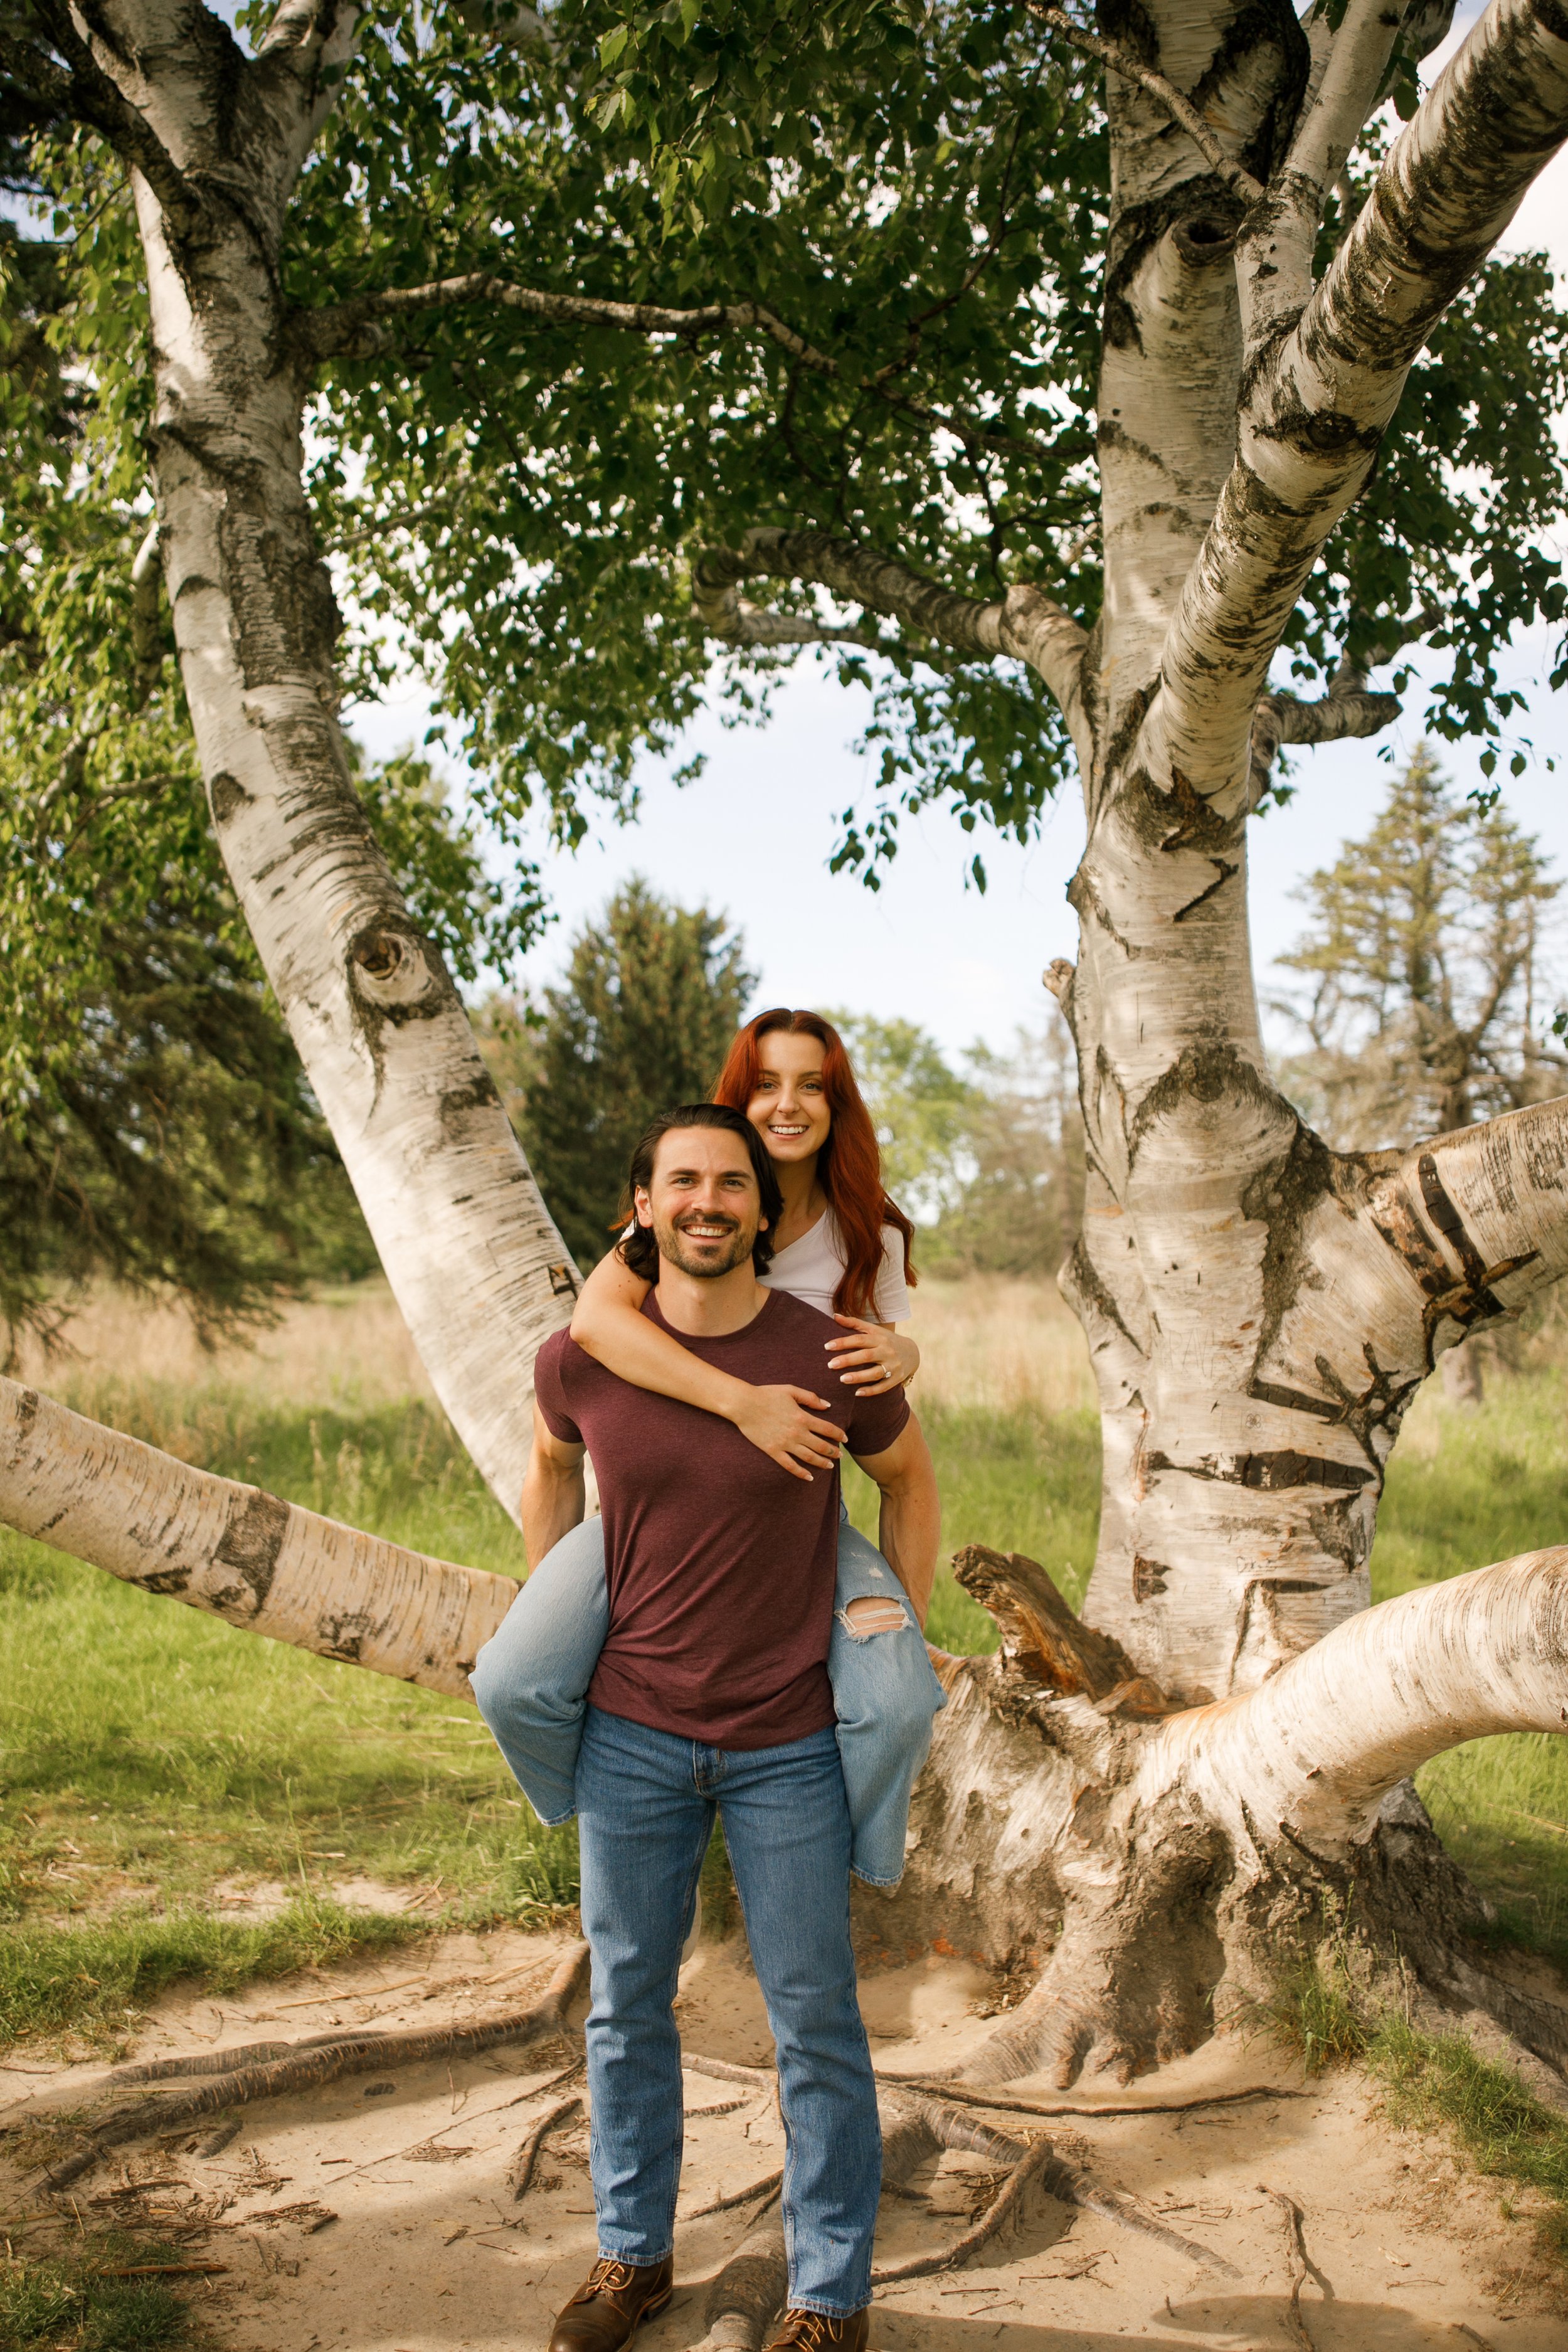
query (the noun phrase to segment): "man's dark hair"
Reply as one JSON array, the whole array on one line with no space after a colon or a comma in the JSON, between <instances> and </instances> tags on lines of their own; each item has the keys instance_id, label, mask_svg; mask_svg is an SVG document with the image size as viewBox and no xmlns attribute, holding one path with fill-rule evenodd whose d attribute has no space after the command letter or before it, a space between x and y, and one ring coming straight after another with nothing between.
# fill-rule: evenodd
<instances>
[{"instance_id":1,"label":"man's dark hair","mask_svg":"<svg viewBox=\"0 0 1568 2352\"><path fill-rule=\"evenodd\" d=\"M677 1108L662 1115L650 1125L636 1147L615 1229L622 1231L629 1216L633 1228L619 1244L616 1253L627 1268L641 1279L656 1285L658 1276L658 1248L653 1231L636 1223L636 1192L650 1188L658 1146L668 1133L680 1129L707 1129L732 1133L745 1144L759 1190L762 1215L768 1230L759 1230L752 1250L753 1269L759 1276L766 1271L774 1254L773 1235L783 1213L783 1201L773 1164L759 1130L741 1113L724 1105L703 1102Z\"/></svg>"}]
</instances>

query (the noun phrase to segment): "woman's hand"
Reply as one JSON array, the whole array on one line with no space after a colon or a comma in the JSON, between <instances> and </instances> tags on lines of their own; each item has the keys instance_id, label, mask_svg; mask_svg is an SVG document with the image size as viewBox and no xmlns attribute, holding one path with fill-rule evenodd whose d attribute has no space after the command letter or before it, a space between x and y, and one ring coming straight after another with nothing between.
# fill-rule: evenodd
<instances>
[{"instance_id":1,"label":"woman's hand","mask_svg":"<svg viewBox=\"0 0 1568 2352\"><path fill-rule=\"evenodd\" d=\"M864 1396L877 1396L910 1381L921 1360L917 1344L888 1325L837 1314L834 1320L847 1327L847 1336L826 1344L830 1360L839 1378Z\"/></svg>"},{"instance_id":2,"label":"woman's hand","mask_svg":"<svg viewBox=\"0 0 1568 2352\"><path fill-rule=\"evenodd\" d=\"M744 1398L729 1417L750 1442L794 1476L809 1482L816 1468L834 1468L846 1434L829 1420L819 1418L829 1411L826 1401L807 1391L787 1385L747 1386Z\"/></svg>"}]
</instances>

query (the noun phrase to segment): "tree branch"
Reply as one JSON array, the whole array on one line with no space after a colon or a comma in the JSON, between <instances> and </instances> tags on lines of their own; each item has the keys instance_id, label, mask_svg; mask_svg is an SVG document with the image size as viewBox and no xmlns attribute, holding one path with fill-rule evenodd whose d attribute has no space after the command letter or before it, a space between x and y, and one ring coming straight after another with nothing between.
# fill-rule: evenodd
<instances>
[{"instance_id":1,"label":"tree branch","mask_svg":"<svg viewBox=\"0 0 1568 2352\"><path fill-rule=\"evenodd\" d=\"M611 300L521 287L485 271L477 271L409 289L387 289L352 299L344 303L295 313L294 331L313 358L372 358L389 348L382 322L401 320L425 310L487 302L522 311L552 325L595 326L641 334L698 335L727 332L759 333L811 373L876 398L932 430L949 432L970 452L1010 452L1040 459L1049 456L1048 444L1032 437L1008 435L920 402L880 375L859 382L846 377L838 362L812 344L765 306L752 301L705 304L688 309Z\"/></svg>"},{"instance_id":2,"label":"tree branch","mask_svg":"<svg viewBox=\"0 0 1568 2352\"><path fill-rule=\"evenodd\" d=\"M0 29L0 68L54 112L95 129L148 184L176 236L189 236L203 216L200 194L184 175L142 112L127 100L102 68L64 9L43 5L38 12L49 43L67 62L63 69L40 50Z\"/></svg>"},{"instance_id":3,"label":"tree branch","mask_svg":"<svg viewBox=\"0 0 1568 2352\"><path fill-rule=\"evenodd\" d=\"M1568 30L1555 0L1494 0L1388 155L1358 220L1293 331L1259 361L1239 420L1238 454L1165 641L1160 689L1146 719L1139 752L1155 774L1179 770L1205 798L1245 790L1252 718L1291 611L1325 541L1366 481L1417 352L1508 226L1525 191L1568 135Z\"/></svg>"},{"instance_id":4,"label":"tree branch","mask_svg":"<svg viewBox=\"0 0 1568 2352\"><path fill-rule=\"evenodd\" d=\"M1465 1740L1513 1731L1563 1731L1568 1724L1568 1548L1522 1556L1398 1596L1352 1616L1243 1697L1173 1718L1152 1737L1143 1787L1169 1786L1179 1770L1246 1852L1261 1834L1343 1858L1371 1832L1381 1801L1425 1763Z\"/></svg>"},{"instance_id":5,"label":"tree branch","mask_svg":"<svg viewBox=\"0 0 1568 2352\"><path fill-rule=\"evenodd\" d=\"M984 601L948 591L897 560L852 540L822 533L764 528L748 530L739 550L711 549L701 551L694 568L694 603L712 634L731 640L742 582L760 577L814 582L848 601L899 620L917 635L938 641L969 658L1006 655L1033 667L1054 694L1077 740L1082 732L1081 673L1086 635L1068 612L1031 587L1015 586L1001 599ZM750 642L807 642L781 635ZM868 635L858 641L886 644ZM823 635L813 624L811 637Z\"/></svg>"},{"instance_id":6,"label":"tree branch","mask_svg":"<svg viewBox=\"0 0 1568 2352\"><path fill-rule=\"evenodd\" d=\"M389 289L354 298L344 303L298 314L296 330L317 356L374 357L385 344L377 331L379 321L400 320L427 310L485 302L518 310L552 324L599 326L643 334L692 335L705 332L759 331L814 373L835 377L838 366L763 306L749 302L708 304L689 309L601 299L520 287L487 272L474 272L408 289Z\"/></svg>"},{"instance_id":7,"label":"tree branch","mask_svg":"<svg viewBox=\"0 0 1568 2352\"><path fill-rule=\"evenodd\" d=\"M429 1558L338 1524L249 1486L200 1470L77 1415L38 1392L0 1377L0 1521L153 1593L168 1596L319 1654L346 1660L468 1701L468 1676L479 1649L498 1628L518 1591L510 1579Z\"/></svg>"},{"instance_id":8,"label":"tree branch","mask_svg":"<svg viewBox=\"0 0 1568 2352\"><path fill-rule=\"evenodd\" d=\"M1369 692L1352 672L1342 684L1336 680L1324 698L1306 703L1286 694L1265 696L1257 707L1250 737L1248 808L1258 808L1268 788L1279 751L1284 745L1317 745L1344 739L1371 737L1397 720L1402 708L1397 695Z\"/></svg>"},{"instance_id":9,"label":"tree branch","mask_svg":"<svg viewBox=\"0 0 1568 2352\"><path fill-rule=\"evenodd\" d=\"M1138 85L1158 100L1226 184L1251 204L1264 194L1261 184L1227 153L1216 134L1191 101L1164 76L1143 63L1121 43L1102 37L1078 25L1062 8L1045 4L1045 0L1025 0L1029 13L1082 54L1097 59L1110 71Z\"/></svg>"}]
</instances>

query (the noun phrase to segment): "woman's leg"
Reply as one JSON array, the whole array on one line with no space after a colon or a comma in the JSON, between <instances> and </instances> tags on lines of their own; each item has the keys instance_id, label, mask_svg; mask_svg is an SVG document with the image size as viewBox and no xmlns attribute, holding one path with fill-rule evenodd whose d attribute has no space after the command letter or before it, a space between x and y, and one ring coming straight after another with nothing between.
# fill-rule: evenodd
<instances>
[{"instance_id":1,"label":"woman's leg","mask_svg":"<svg viewBox=\"0 0 1568 2352\"><path fill-rule=\"evenodd\" d=\"M932 1717L946 1703L910 1606L890 1568L877 1549L844 1518L840 1523L835 1614L827 1664L835 1697L837 1736L853 1834L851 1864L854 1874L873 1885L893 1886L902 1875L910 1791L929 1749Z\"/></svg>"},{"instance_id":2,"label":"woman's leg","mask_svg":"<svg viewBox=\"0 0 1568 2352\"><path fill-rule=\"evenodd\" d=\"M571 1818L575 1811L574 1782L586 1692L609 1629L602 1522L596 1516L581 1523L556 1544L528 1579L497 1633L479 1652L470 1680L478 1706L513 1774L543 1824L553 1826Z\"/></svg>"}]
</instances>

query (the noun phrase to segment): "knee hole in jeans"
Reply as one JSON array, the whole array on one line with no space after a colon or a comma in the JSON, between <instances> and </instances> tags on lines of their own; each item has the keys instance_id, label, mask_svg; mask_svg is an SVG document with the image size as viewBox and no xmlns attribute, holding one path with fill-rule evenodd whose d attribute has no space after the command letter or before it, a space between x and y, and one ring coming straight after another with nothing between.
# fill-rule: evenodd
<instances>
[{"instance_id":1,"label":"knee hole in jeans","mask_svg":"<svg viewBox=\"0 0 1568 2352\"><path fill-rule=\"evenodd\" d=\"M850 1601L846 1609L837 1613L852 1638L862 1640L879 1634L895 1633L908 1626L909 1620L901 1604L896 1601L874 1596L861 1596Z\"/></svg>"}]
</instances>

